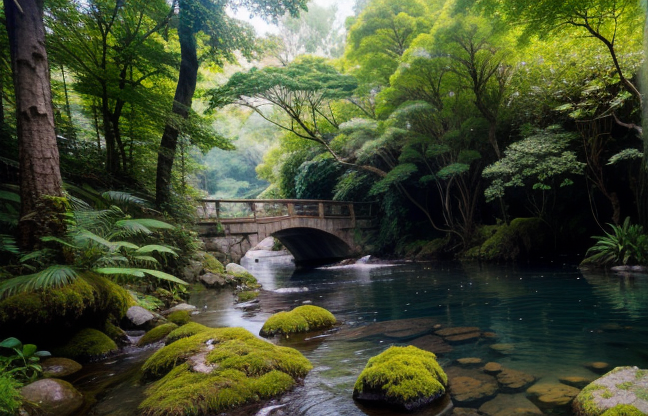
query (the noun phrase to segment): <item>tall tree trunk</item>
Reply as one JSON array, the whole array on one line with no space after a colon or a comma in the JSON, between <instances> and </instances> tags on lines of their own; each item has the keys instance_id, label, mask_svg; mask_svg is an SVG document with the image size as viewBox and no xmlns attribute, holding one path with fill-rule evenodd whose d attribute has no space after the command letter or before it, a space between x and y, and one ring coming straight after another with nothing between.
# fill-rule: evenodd
<instances>
[{"instance_id":1,"label":"tall tree trunk","mask_svg":"<svg viewBox=\"0 0 648 416\"><path fill-rule=\"evenodd\" d=\"M4 4L9 42L16 99L17 120L19 148L21 203L21 218L19 224L20 237L19 242L22 248L28 250L34 248L39 242L39 237L51 233L56 235L61 233L64 228L63 222L57 214L62 208L60 203L45 197L50 196L59 197L63 196L51 96L51 90L43 21L43 0L3 0Z\"/></svg>"},{"instance_id":2,"label":"tall tree trunk","mask_svg":"<svg viewBox=\"0 0 648 416\"><path fill-rule=\"evenodd\" d=\"M181 62L179 76L172 109L173 113L178 115L184 119L188 118L193 96L195 91L199 66L197 55L195 35L190 16L184 15L189 13L184 7L185 1L180 1L180 25L178 31L181 50ZM170 198L170 186L172 170L177 146L179 131L176 124L171 121L166 124L159 148L156 181L156 203L158 207L169 202Z\"/></svg>"}]
</instances>

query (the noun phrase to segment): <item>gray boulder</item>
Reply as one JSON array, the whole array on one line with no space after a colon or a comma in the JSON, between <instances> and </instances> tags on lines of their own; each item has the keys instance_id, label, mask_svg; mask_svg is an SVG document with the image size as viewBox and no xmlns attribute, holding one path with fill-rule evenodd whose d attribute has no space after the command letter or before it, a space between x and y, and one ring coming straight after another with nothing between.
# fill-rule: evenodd
<instances>
[{"instance_id":1,"label":"gray boulder","mask_svg":"<svg viewBox=\"0 0 648 416\"><path fill-rule=\"evenodd\" d=\"M648 390L648 371L633 367L618 367L586 386L575 398L573 404L574 413L583 416L597 416L618 406L632 406L644 414L648 414L648 398L646 394Z\"/></svg>"},{"instance_id":2,"label":"gray boulder","mask_svg":"<svg viewBox=\"0 0 648 416\"><path fill-rule=\"evenodd\" d=\"M66 358L56 357L44 359L40 364L43 372L43 377L48 378L62 378L78 372L82 367L80 364L73 360Z\"/></svg>"},{"instance_id":3,"label":"gray boulder","mask_svg":"<svg viewBox=\"0 0 648 416\"><path fill-rule=\"evenodd\" d=\"M127 310L126 318L132 326L137 328L145 326L152 324L156 321L156 316L151 312L139 306L132 306Z\"/></svg>"},{"instance_id":4,"label":"gray boulder","mask_svg":"<svg viewBox=\"0 0 648 416\"><path fill-rule=\"evenodd\" d=\"M39 408L39 414L50 416L66 416L70 415L79 409L83 404L83 395L78 391L69 383L59 379L49 378L39 380L25 386L21 389L21 394L26 401L36 404Z\"/></svg>"},{"instance_id":5,"label":"gray boulder","mask_svg":"<svg viewBox=\"0 0 648 416\"><path fill-rule=\"evenodd\" d=\"M192 312L198 309L197 308L196 306L185 303L182 303L162 312L162 315L167 315L177 311L185 311Z\"/></svg>"},{"instance_id":6,"label":"gray boulder","mask_svg":"<svg viewBox=\"0 0 648 416\"><path fill-rule=\"evenodd\" d=\"M228 284L228 280L223 276L218 274L210 273L206 273L201 275L199 279L206 287L223 287Z\"/></svg>"},{"instance_id":7,"label":"gray boulder","mask_svg":"<svg viewBox=\"0 0 648 416\"><path fill-rule=\"evenodd\" d=\"M226 272L235 276L247 274L249 274L248 270L244 267L238 264L234 263L228 263L226 267Z\"/></svg>"}]
</instances>

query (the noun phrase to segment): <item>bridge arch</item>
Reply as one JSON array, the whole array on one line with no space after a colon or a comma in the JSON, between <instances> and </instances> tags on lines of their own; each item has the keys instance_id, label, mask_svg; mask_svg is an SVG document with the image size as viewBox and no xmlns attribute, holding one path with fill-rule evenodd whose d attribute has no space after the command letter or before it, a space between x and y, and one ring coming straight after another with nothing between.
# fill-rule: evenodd
<instances>
[{"instance_id":1,"label":"bridge arch","mask_svg":"<svg viewBox=\"0 0 648 416\"><path fill-rule=\"evenodd\" d=\"M233 261L238 261L250 249L269 236L277 238L293 255L297 264L319 264L350 257L361 252L354 240L356 230L372 228L371 204L336 201L304 200L202 200L198 212L198 222L199 234L205 243L207 251L222 251Z\"/></svg>"}]
</instances>

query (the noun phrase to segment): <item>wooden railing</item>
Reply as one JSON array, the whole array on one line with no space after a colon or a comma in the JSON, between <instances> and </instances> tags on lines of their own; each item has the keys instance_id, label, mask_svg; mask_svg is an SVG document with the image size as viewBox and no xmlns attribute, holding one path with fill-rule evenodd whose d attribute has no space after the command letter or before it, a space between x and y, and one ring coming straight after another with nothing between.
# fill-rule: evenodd
<instances>
[{"instance_id":1,"label":"wooden railing","mask_svg":"<svg viewBox=\"0 0 648 416\"><path fill-rule=\"evenodd\" d=\"M375 212L374 203L366 203L339 201L290 199L199 199L198 218L204 222L221 222L254 221L264 218L306 217L315 218L349 218L353 220L360 218L371 218Z\"/></svg>"}]
</instances>

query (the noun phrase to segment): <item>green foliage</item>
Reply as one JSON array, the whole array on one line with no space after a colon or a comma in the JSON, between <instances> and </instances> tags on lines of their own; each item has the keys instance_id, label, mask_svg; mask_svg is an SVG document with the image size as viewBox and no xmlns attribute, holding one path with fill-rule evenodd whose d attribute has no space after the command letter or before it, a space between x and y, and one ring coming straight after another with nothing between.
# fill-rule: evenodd
<instances>
[{"instance_id":1,"label":"green foliage","mask_svg":"<svg viewBox=\"0 0 648 416\"><path fill-rule=\"evenodd\" d=\"M383 178L374 185L371 189L370 194L375 195L386 192L392 185L397 185L409 178L414 173L418 171L418 168L413 163L399 164L393 169Z\"/></svg>"},{"instance_id":2,"label":"green foliage","mask_svg":"<svg viewBox=\"0 0 648 416\"><path fill-rule=\"evenodd\" d=\"M63 346L54 350L54 354L77 360L90 360L102 358L107 355L114 352L118 349L114 341L105 334L95 329L87 328L78 332Z\"/></svg>"},{"instance_id":3,"label":"green foliage","mask_svg":"<svg viewBox=\"0 0 648 416\"><path fill-rule=\"evenodd\" d=\"M42 368L39 363L41 357L47 357L51 355L48 351L38 351L36 345L32 344L23 344L16 338L10 337L0 342L0 372L7 375L20 382L32 382L42 374Z\"/></svg>"},{"instance_id":4,"label":"green foliage","mask_svg":"<svg viewBox=\"0 0 648 416\"><path fill-rule=\"evenodd\" d=\"M382 353L370 359L354 385L354 397L363 392L376 392L384 394L391 403L397 403L401 404L421 398L439 397L444 394L448 381L447 376L438 363L434 354L417 348L413 346L405 347L391 347Z\"/></svg>"},{"instance_id":5,"label":"green foliage","mask_svg":"<svg viewBox=\"0 0 648 416\"><path fill-rule=\"evenodd\" d=\"M22 385L9 374L4 372L0 372L0 413L10 416L17 414L22 404L22 398L19 389Z\"/></svg>"},{"instance_id":6,"label":"green foliage","mask_svg":"<svg viewBox=\"0 0 648 416\"><path fill-rule=\"evenodd\" d=\"M632 148L628 148L623 150L620 152L612 156L609 160L608 165L612 165L622 161L631 160L643 159L644 153L636 149Z\"/></svg>"},{"instance_id":7,"label":"green foliage","mask_svg":"<svg viewBox=\"0 0 648 416\"><path fill-rule=\"evenodd\" d=\"M587 257L583 260L583 263L591 263L601 265L615 265L638 264L644 265L648 263L648 236L641 225L635 224L631 224L630 217L627 217L621 226L608 224L612 231L610 233L606 232L604 236L597 236L591 237L597 241L586 253Z\"/></svg>"},{"instance_id":8,"label":"green foliage","mask_svg":"<svg viewBox=\"0 0 648 416\"><path fill-rule=\"evenodd\" d=\"M604 412L601 416L641 416L645 414L633 405L620 404L609 409Z\"/></svg>"},{"instance_id":9,"label":"green foliage","mask_svg":"<svg viewBox=\"0 0 648 416\"><path fill-rule=\"evenodd\" d=\"M168 345L178 340L183 338L187 338L197 334L197 333L205 331L210 329L210 328L194 322L190 322L184 325L183 325L169 333L166 340L166 344Z\"/></svg>"},{"instance_id":10,"label":"green foliage","mask_svg":"<svg viewBox=\"0 0 648 416\"><path fill-rule=\"evenodd\" d=\"M159 341L166 337L166 336L179 327L176 323L166 323L168 324L163 324L152 329L145 333L145 334L138 342L137 346L143 346L151 344Z\"/></svg>"},{"instance_id":11,"label":"green foliage","mask_svg":"<svg viewBox=\"0 0 648 416\"><path fill-rule=\"evenodd\" d=\"M295 195L297 199L323 199L325 200L332 199L334 187L341 170L340 165L330 158L319 158L302 163L295 177Z\"/></svg>"},{"instance_id":12,"label":"green foliage","mask_svg":"<svg viewBox=\"0 0 648 416\"><path fill-rule=\"evenodd\" d=\"M488 238L477 252L473 252L478 259L489 261L515 261L543 254L543 251L548 250L548 246L552 243L552 239L548 229L548 225L540 218L516 218L509 224L504 224L497 227L497 231Z\"/></svg>"},{"instance_id":13,"label":"green foliage","mask_svg":"<svg viewBox=\"0 0 648 416\"><path fill-rule=\"evenodd\" d=\"M306 332L333 327L336 322L335 317L328 311L322 308L310 305L304 305L296 308L289 312L280 312L271 316L264 324L260 332L260 336L269 337L277 335L282 335L287 336L294 333Z\"/></svg>"}]
</instances>

